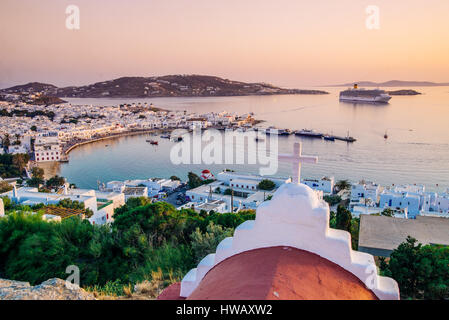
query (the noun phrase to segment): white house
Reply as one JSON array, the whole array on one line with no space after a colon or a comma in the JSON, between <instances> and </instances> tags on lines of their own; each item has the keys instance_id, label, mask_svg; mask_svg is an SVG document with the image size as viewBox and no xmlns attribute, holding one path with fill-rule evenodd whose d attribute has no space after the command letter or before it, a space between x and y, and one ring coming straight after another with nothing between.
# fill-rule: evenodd
<instances>
[{"instance_id":1,"label":"white house","mask_svg":"<svg viewBox=\"0 0 449 320\"><path fill-rule=\"evenodd\" d=\"M315 190L318 190L322 191L327 194L332 194L333 192L335 180L334 177L323 177L320 179L303 179L302 182L304 184Z\"/></svg>"},{"instance_id":2,"label":"white house","mask_svg":"<svg viewBox=\"0 0 449 320\"><path fill-rule=\"evenodd\" d=\"M8 153L13 154L27 154L28 152L27 148L23 145L10 145L8 149Z\"/></svg>"},{"instance_id":3,"label":"white house","mask_svg":"<svg viewBox=\"0 0 449 320\"><path fill-rule=\"evenodd\" d=\"M77 201L84 204L84 207L92 210L93 216L88 220L93 224L105 224L113 221L113 217L114 209L124 204L124 195L115 193L98 193L94 190L78 189L68 189L66 184L62 193L45 193L39 192L37 188L24 187L17 189L14 186L14 189L1 195L2 196L6 196L16 203L18 203L31 206L39 204L50 205L56 205L61 201L65 199L69 199L72 201Z\"/></svg>"},{"instance_id":4,"label":"white house","mask_svg":"<svg viewBox=\"0 0 449 320\"><path fill-rule=\"evenodd\" d=\"M178 210L183 209L192 209L199 213L203 210L209 213L209 212L213 211L219 213L227 213L231 212L229 204L225 201L221 200L216 200L208 201L206 198L206 201L201 203L195 202L190 202L181 206L177 208Z\"/></svg>"},{"instance_id":5,"label":"white house","mask_svg":"<svg viewBox=\"0 0 449 320\"><path fill-rule=\"evenodd\" d=\"M230 209L231 207L231 203L232 201L234 210L254 209L261 203L265 201L268 197L274 193L277 188L285 182L289 181L289 179L265 177L261 176L245 174L240 174L228 171L223 171L217 175L217 180L209 184L200 186L194 189L188 190L186 194L192 202L201 203L206 201L221 200L227 203ZM257 187L260 182L265 179L268 179L274 182L276 186L274 190L268 191L258 190ZM225 190L230 189L234 190L234 195L232 196Z\"/></svg>"},{"instance_id":6,"label":"white house","mask_svg":"<svg viewBox=\"0 0 449 320\"><path fill-rule=\"evenodd\" d=\"M420 213L420 209L421 209L420 205L421 203L419 194L415 194L406 192L399 192L386 190L380 195L379 206L381 208L404 209L408 210L409 217L413 218Z\"/></svg>"},{"instance_id":7,"label":"white house","mask_svg":"<svg viewBox=\"0 0 449 320\"><path fill-rule=\"evenodd\" d=\"M62 154L61 147L59 141L59 135L56 131L43 134L39 134L36 138L34 145L34 157L36 162L42 162L61 161L61 152Z\"/></svg>"},{"instance_id":8,"label":"white house","mask_svg":"<svg viewBox=\"0 0 449 320\"><path fill-rule=\"evenodd\" d=\"M375 205L378 201L379 195L381 189L379 185L373 182L363 180L358 183L351 186L351 195L350 200L354 203L362 203L369 202L367 200Z\"/></svg>"}]
</instances>

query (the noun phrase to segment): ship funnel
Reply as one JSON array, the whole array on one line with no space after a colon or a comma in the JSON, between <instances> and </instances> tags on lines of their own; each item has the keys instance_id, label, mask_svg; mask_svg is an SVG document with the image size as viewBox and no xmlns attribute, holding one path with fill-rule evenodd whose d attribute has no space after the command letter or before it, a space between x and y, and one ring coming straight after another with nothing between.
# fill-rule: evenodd
<instances>
[{"instance_id":1,"label":"ship funnel","mask_svg":"<svg viewBox=\"0 0 449 320\"><path fill-rule=\"evenodd\" d=\"M354 89L358 89L358 84L354 84Z\"/></svg>"}]
</instances>

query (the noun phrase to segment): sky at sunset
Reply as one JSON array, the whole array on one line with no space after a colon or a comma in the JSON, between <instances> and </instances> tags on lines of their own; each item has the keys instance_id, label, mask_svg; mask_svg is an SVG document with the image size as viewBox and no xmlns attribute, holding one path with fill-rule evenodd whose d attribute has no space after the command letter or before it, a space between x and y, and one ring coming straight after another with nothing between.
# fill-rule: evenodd
<instances>
[{"instance_id":1,"label":"sky at sunset","mask_svg":"<svg viewBox=\"0 0 449 320\"><path fill-rule=\"evenodd\" d=\"M60 86L79 85L126 76L147 76L173 74L205 74L243 81L262 81L289 87L323 85L350 82L360 80L385 81L393 79L449 82L449 0L316 0L312 1L292 0L128 0L0 0L0 87L35 81L50 83ZM80 8L80 30L66 29L66 7L72 4ZM380 10L380 30L369 30L365 24L368 14L364 11L368 5L377 5Z\"/></svg>"}]
</instances>

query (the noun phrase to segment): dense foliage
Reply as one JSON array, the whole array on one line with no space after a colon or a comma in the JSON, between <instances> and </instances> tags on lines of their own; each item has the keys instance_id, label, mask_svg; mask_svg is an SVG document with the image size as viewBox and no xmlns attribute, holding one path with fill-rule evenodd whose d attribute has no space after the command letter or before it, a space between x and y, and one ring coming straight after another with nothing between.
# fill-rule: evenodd
<instances>
[{"instance_id":1,"label":"dense foliage","mask_svg":"<svg viewBox=\"0 0 449 320\"><path fill-rule=\"evenodd\" d=\"M11 178L20 177L29 160L30 160L29 155L25 154L0 154L0 177L5 178Z\"/></svg>"},{"instance_id":2,"label":"dense foliage","mask_svg":"<svg viewBox=\"0 0 449 320\"><path fill-rule=\"evenodd\" d=\"M13 189L13 186L8 183L9 182L4 181L0 181L0 194L10 191Z\"/></svg>"},{"instance_id":3,"label":"dense foliage","mask_svg":"<svg viewBox=\"0 0 449 320\"><path fill-rule=\"evenodd\" d=\"M339 204L342 200L342 198L340 196L336 195L325 195L323 198L323 200L327 202L330 205L328 206L333 206Z\"/></svg>"},{"instance_id":4,"label":"dense foliage","mask_svg":"<svg viewBox=\"0 0 449 320\"><path fill-rule=\"evenodd\" d=\"M418 243L416 239L408 237L407 240L391 253L389 261L383 260L381 264L381 270L384 275L394 278L398 283L402 298L411 299L449 299L449 246L429 245L424 246Z\"/></svg>"},{"instance_id":5,"label":"dense foliage","mask_svg":"<svg viewBox=\"0 0 449 320\"><path fill-rule=\"evenodd\" d=\"M269 191L273 190L276 186L274 182L270 180L266 179L263 179L258 185L258 189L263 190Z\"/></svg>"},{"instance_id":6,"label":"dense foliage","mask_svg":"<svg viewBox=\"0 0 449 320\"><path fill-rule=\"evenodd\" d=\"M225 237L231 235L235 227L249 219L254 219L254 213L250 211L237 214L217 214L201 215L192 210L177 210L169 204L162 202L152 203L146 198L132 198L123 207L116 209L115 220L111 226L95 226L78 218L66 219L59 223L43 221L39 214L32 215L27 211L10 213L0 221L0 278L21 280L37 284L52 277L67 278L65 271L70 264L80 267L81 286L114 286L126 285L147 279L152 273L160 268L164 274L179 279L205 254L215 250L216 245ZM73 203L67 205L77 205Z\"/></svg>"}]
</instances>

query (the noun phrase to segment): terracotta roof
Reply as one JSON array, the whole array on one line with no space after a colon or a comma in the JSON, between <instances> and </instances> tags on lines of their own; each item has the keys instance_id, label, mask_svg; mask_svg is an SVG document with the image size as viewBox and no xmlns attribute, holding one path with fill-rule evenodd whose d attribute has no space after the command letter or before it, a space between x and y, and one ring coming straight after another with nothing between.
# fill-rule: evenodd
<instances>
[{"instance_id":1,"label":"terracotta roof","mask_svg":"<svg viewBox=\"0 0 449 320\"><path fill-rule=\"evenodd\" d=\"M208 272L199 285L188 298L188 300L319 300L377 300L375 294L364 285L356 276L330 261L310 252L290 247L271 247L247 251L231 257L221 262ZM169 287L167 293L163 292L158 299L172 299L179 298L179 291L177 287Z\"/></svg>"}]
</instances>

